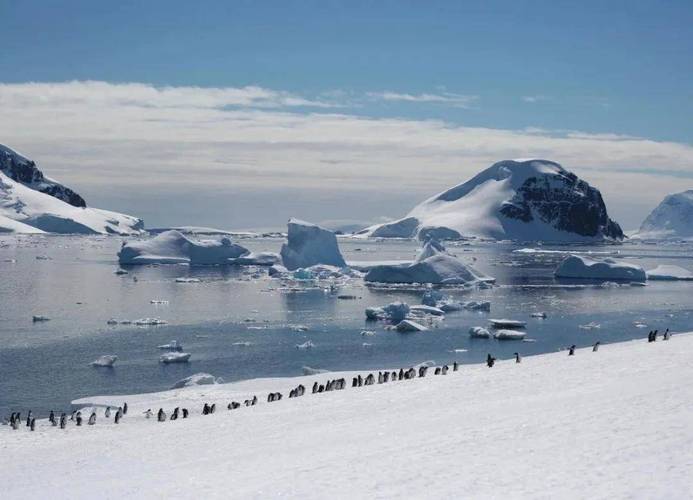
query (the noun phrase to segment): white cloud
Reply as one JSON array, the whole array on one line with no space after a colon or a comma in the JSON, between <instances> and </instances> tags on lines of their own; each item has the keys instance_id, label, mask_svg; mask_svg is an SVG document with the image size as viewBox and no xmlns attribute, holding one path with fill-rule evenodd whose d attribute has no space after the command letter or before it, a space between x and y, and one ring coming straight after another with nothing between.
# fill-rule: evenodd
<instances>
[{"instance_id":1,"label":"white cloud","mask_svg":"<svg viewBox=\"0 0 693 500\"><path fill-rule=\"evenodd\" d=\"M425 197L466 179L497 160L521 157L542 157L557 161L600 188L608 202L631 206L635 198L644 212L657 204L666 193L693 186L693 146L614 134L592 134L575 131L551 131L535 128L515 130L460 126L437 120L371 118L327 111L330 101L310 100L290 93L254 87L232 88L158 87L138 83L70 82L54 83L0 84L0 141L37 161L47 174L94 193L116 188L136 196L168 189L232 189L262 190L292 188L323 192L354 191L370 197L379 192L399 193L413 204ZM360 207L345 207L339 218L369 218L369 214L351 214ZM296 106L316 106L312 112L305 112Z\"/></svg>"},{"instance_id":2,"label":"white cloud","mask_svg":"<svg viewBox=\"0 0 693 500\"><path fill-rule=\"evenodd\" d=\"M370 92L366 95L372 99L381 99L387 101L398 101L420 103L436 103L445 104L461 108L467 108L479 100L478 96L472 95L465 95L445 92L438 94L425 93L419 94L400 93L387 91L381 92Z\"/></svg>"}]
</instances>

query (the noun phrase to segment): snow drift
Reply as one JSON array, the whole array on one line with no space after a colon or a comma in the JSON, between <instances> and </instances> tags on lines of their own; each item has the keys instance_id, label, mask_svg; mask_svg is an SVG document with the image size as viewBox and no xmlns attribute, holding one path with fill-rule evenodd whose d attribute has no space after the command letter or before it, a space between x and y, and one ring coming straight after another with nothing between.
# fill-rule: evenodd
<instances>
[{"instance_id":1,"label":"snow drift","mask_svg":"<svg viewBox=\"0 0 693 500\"><path fill-rule=\"evenodd\" d=\"M643 282L647 280L647 275L642 267L632 264L608 258L601 260L594 259L583 255L570 255L561 262L555 271L555 276L561 278L595 279L598 280L622 280Z\"/></svg>"},{"instance_id":2,"label":"snow drift","mask_svg":"<svg viewBox=\"0 0 693 500\"><path fill-rule=\"evenodd\" d=\"M346 264L340 252L337 242L336 235L332 232L317 225L292 218L288 223L287 243L283 245L280 252L284 266L289 270L294 270L300 268L307 268L317 264L324 264L344 268Z\"/></svg>"},{"instance_id":3,"label":"snow drift","mask_svg":"<svg viewBox=\"0 0 693 500\"><path fill-rule=\"evenodd\" d=\"M425 238L433 236L438 239L456 239L473 236L481 238L573 242L623 238L623 233L618 224L610 219L600 192L557 163L544 160L504 160L481 172L470 180L432 197L417 206L403 219L367 228L357 234L374 237Z\"/></svg>"},{"instance_id":4,"label":"snow drift","mask_svg":"<svg viewBox=\"0 0 693 500\"><path fill-rule=\"evenodd\" d=\"M669 195L653 210L643 222L637 233L631 236L635 238L646 239L676 239L680 238L684 239L693 238L693 190L688 190L683 192Z\"/></svg>"},{"instance_id":5,"label":"snow drift","mask_svg":"<svg viewBox=\"0 0 693 500\"><path fill-rule=\"evenodd\" d=\"M150 264L154 263L167 264L214 265L228 264L230 259L234 259L250 253L247 249L232 242L230 238L224 237L218 240L195 240L184 235L177 231L172 230L162 233L151 239L139 241L124 242L122 247L118 254L120 264Z\"/></svg>"},{"instance_id":6,"label":"snow drift","mask_svg":"<svg viewBox=\"0 0 693 500\"><path fill-rule=\"evenodd\" d=\"M143 223L141 219L119 213L87 207L82 197L70 189L44 176L34 163L4 146L0 145L0 232L37 233L43 232L65 234L107 234L130 235L143 233Z\"/></svg>"}]
</instances>

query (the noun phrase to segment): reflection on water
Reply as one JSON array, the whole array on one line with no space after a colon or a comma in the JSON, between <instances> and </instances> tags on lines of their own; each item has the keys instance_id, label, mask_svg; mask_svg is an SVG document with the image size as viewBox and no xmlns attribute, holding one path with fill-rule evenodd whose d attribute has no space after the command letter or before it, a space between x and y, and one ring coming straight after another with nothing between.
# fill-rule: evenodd
<instances>
[{"instance_id":1,"label":"reflection on water","mask_svg":"<svg viewBox=\"0 0 693 500\"><path fill-rule=\"evenodd\" d=\"M382 324L365 322L364 308L397 300L420 304L422 290L413 288L382 288L365 286L362 280L350 280L335 294L324 284L288 289L261 270L262 278L251 277L258 269L173 266L132 267L123 275L114 275L119 238L1 237L0 246L0 416L14 409L33 409L42 415L51 409L66 409L73 398L101 393L131 393L166 389L181 378L203 370L228 381L265 376L300 375L303 366L333 370L399 367L427 360L468 363L481 361L489 351L500 358L510 358L515 350L527 355L560 349L570 344L587 345L599 340L605 343L643 336L651 329L693 330L692 282L651 282L645 287L605 287L600 284L553 279L553 270L566 250L609 252L649 269L667 263L693 269L691 246L661 246L533 247L541 252L517 252L517 245L488 243L448 247L462 259L496 278L498 285L486 290L447 289L457 300L490 300L491 314L467 311L451 313L425 333L404 335L385 330ZM418 246L413 242L340 240L346 260L412 260ZM468 338L467 329L499 317L527 320L527 337L534 342L505 342ZM190 364L161 365L157 346L176 338L192 356ZM107 326L107 319L161 318L169 323L160 327ZM250 249L277 251L282 241L275 239L243 240ZM90 367L89 363L102 354L115 354L120 358L113 369ZM197 277L200 283L175 283L178 277ZM32 323L32 315L46 315L51 321ZM316 347L300 350L294 346L310 340ZM547 312L547 319L531 318L531 312ZM337 294L355 295L355 300L338 300ZM361 336L363 329L376 331L374 336Z\"/></svg>"}]
</instances>

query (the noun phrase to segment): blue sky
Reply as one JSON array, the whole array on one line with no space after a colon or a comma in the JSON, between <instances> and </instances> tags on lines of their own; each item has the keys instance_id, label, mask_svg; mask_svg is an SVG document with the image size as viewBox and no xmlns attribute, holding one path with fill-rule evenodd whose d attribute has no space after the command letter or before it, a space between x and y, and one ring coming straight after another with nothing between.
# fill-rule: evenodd
<instances>
[{"instance_id":1,"label":"blue sky","mask_svg":"<svg viewBox=\"0 0 693 500\"><path fill-rule=\"evenodd\" d=\"M96 81L111 84L135 82L152 87L242 89L250 86L280 93L287 99L261 103L262 123L282 112L304 118L327 112L384 122L390 119L501 131L525 131L545 137L564 137L577 132L602 136L630 136L675 145L664 157L660 152L592 161L587 153L582 163L556 145L535 148L580 173L580 168L633 170L659 176L656 193L635 211L640 218L677 178L693 185L690 152L693 132L693 1L651 2L637 1L583 2L495 1L483 2L186 2L171 0L164 2L41 2L0 0L3 31L0 53L0 80L3 84L54 83ZM51 161L63 176L101 200L99 180L70 168L91 149L100 154L114 149L95 147L97 139L76 128L70 135L61 121L54 132L30 134L2 128L0 141L36 158L50 171ZM455 172L442 160L439 181L413 190L422 196L464 180L466 175L487 165L475 164ZM46 119L59 121L76 111L65 107L77 98L61 92L60 111L44 109ZM371 216L395 215L413 200L404 196ZM214 104L217 111L258 108L233 99ZM34 97L24 94L22 106L31 106L52 92L43 87ZM90 143L83 152L64 146L66 140ZM625 216L632 213L628 200L613 197ZM200 125L177 129L183 143ZM102 162L104 183L118 166ZM111 207L123 210L136 201L124 198ZM245 192L261 191L261 183L245 186ZM330 216L347 219L352 215L339 210ZM229 189L236 189L237 171L229 180ZM436 151L425 160L433 164L439 155ZM100 137L114 145L118 136ZM90 101L94 114L104 110ZM110 107L102 120L113 120ZM299 164L293 170L300 177L304 172ZM121 98L113 106L128 107ZM169 188L185 190L185 182ZM197 119L177 116L175 122ZM424 144L414 155L430 150ZM145 94L137 102L147 107ZM264 217L258 224L274 224ZM352 218L369 219L361 212ZM495 158L492 150L482 160ZM150 123L154 117L138 117ZM152 136L152 144L164 139Z\"/></svg>"}]
</instances>

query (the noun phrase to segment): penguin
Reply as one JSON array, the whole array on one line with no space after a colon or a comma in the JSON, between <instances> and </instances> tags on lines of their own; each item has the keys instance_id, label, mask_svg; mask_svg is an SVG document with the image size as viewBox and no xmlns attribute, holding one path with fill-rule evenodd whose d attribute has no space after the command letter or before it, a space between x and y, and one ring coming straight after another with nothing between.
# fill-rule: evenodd
<instances>
[{"instance_id":1,"label":"penguin","mask_svg":"<svg viewBox=\"0 0 693 500\"><path fill-rule=\"evenodd\" d=\"M459 365L456 361L453 364L453 370L454 372L458 371Z\"/></svg>"},{"instance_id":2,"label":"penguin","mask_svg":"<svg viewBox=\"0 0 693 500\"><path fill-rule=\"evenodd\" d=\"M176 407L172 413L169 419L172 420L177 420L178 418L179 411L179 407Z\"/></svg>"},{"instance_id":3,"label":"penguin","mask_svg":"<svg viewBox=\"0 0 693 500\"><path fill-rule=\"evenodd\" d=\"M434 375L440 375L441 371L441 368L440 367L436 367L434 373Z\"/></svg>"},{"instance_id":4,"label":"penguin","mask_svg":"<svg viewBox=\"0 0 693 500\"><path fill-rule=\"evenodd\" d=\"M420 367L418 371L418 375L420 378L425 376L425 373L423 365L422 367Z\"/></svg>"},{"instance_id":5,"label":"penguin","mask_svg":"<svg viewBox=\"0 0 693 500\"><path fill-rule=\"evenodd\" d=\"M128 411L128 407L127 402L124 402L123 407L122 405L123 411L123 415L126 415Z\"/></svg>"},{"instance_id":6,"label":"penguin","mask_svg":"<svg viewBox=\"0 0 693 500\"><path fill-rule=\"evenodd\" d=\"M389 381L390 376L390 372L386 371L384 374L384 383L388 383Z\"/></svg>"},{"instance_id":7,"label":"penguin","mask_svg":"<svg viewBox=\"0 0 693 500\"><path fill-rule=\"evenodd\" d=\"M268 403L273 401L274 395L273 393L269 393L267 397L267 401Z\"/></svg>"},{"instance_id":8,"label":"penguin","mask_svg":"<svg viewBox=\"0 0 693 500\"><path fill-rule=\"evenodd\" d=\"M487 356L487 366L490 368L494 366L496 358L492 357L489 353Z\"/></svg>"},{"instance_id":9,"label":"penguin","mask_svg":"<svg viewBox=\"0 0 693 500\"><path fill-rule=\"evenodd\" d=\"M82 424L82 419L81 412L78 411L75 416L76 425L79 426L83 425Z\"/></svg>"},{"instance_id":10,"label":"penguin","mask_svg":"<svg viewBox=\"0 0 693 500\"><path fill-rule=\"evenodd\" d=\"M32 414L31 410L29 410L27 416L26 422L26 426L29 427L31 423Z\"/></svg>"},{"instance_id":11,"label":"penguin","mask_svg":"<svg viewBox=\"0 0 693 500\"><path fill-rule=\"evenodd\" d=\"M105 411L105 415L104 413L105 418L110 418L111 409L108 405Z\"/></svg>"},{"instance_id":12,"label":"penguin","mask_svg":"<svg viewBox=\"0 0 693 500\"><path fill-rule=\"evenodd\" d=\"M51 410L48 419L52 426L56 426L57 424L53 410Z\"/></svg>"},{"instance_id":13,"label":"penguin","mask_svg":"<svg viewBox=\"0 0 693 500\"><path fill-rule=\"evenodd\" d=\"M257 396L254 395L252 400L251 401L251 406L252 406L256 405L258 400Z\"/></svg>"},{"instance_id":14,"label":"penguin","mask_svg":"<svg viewBox=\"0 0 693 500\"><path fill-rule=\"evenodd\" d=\"M94 425L96 421L96 413L97 412L93 411L90 416L88 421L88 425Z\"/></svg>"},{"instance_id":15,"label":"penguin","mask_svg":"<svg viewBox=\"0 0 693 500\"><path fill-rule=\"evenodd\" d=\"M72 421L74 421L76 414L76 410L72 412L70 419Z\"/></svg>"},{"instance_id":16,"label":"penguin","mask_svg":"<svg viewBox=\"0 0 693 500\"><path fill-rule=\"evenodd\" d=\"M362 387L363 385L363 379L361 375L359 373L358 378L358 387Z\"/></svg>"},{"instance_id":17,"label":"penguin","mask_svg":"<svg viewBox=\"0 0 693 500\"><path fill-rule=\"evenodd\" d=\"M9 425L12 427L14 427L15 418L15 414L16 413L12 412L9 421Z\"/></svg>"},{"instance_id":18,"label":"penguin","mask_svg":"<svg viewBox=\"0 0 693 500\"><path fill-rule=\"evenodd\" d=\"M206 402L203 407L202 414L204 415L208 415L209 413L209 406Z\"/></svg>"},{"instance_id":19,"label":"penguin","mask_svg":"<svg viewBox=\"0 0 693 500\"><path fill-rule=\"evenodd\" d=\"M654 330L653 335L653 342L656 342L657 338L658 330Z\"/></svg>"},{"instance_id":20,"label":"penguin","mask_svg":"<svg viewBox=\"0 0 693 500\"><path fill-rule=\"evenodd\" d=\"M114 418L114 423L118 425L121 418L121 409L119 408L116 412Z\"/></svg>"},{"instance_id":21,"label":"penguin","mask_svg":"<svg viewBox=\"0 0 693 500\"><path fill-rule=\"evenodd\" d=\"M358 384L356 383L358 382L357 377L353 377L352 380L352 388L355 387L357 387ZM315 386L314 387L315 389Z\"/></svg>"},{"instance_id":22,"label":"penguin","mask_svg":"<svg viewBox=\"0 0 693 500\"><path fill-rule=\"evenodd\" d=\"M65 429L66 427L66 414L64 413L62 413L60 419L60 429Z\"/></svg>"},{"instance_id":23,"label":"penguin","mask_svg":"<svg viewBox=\"0 0 693 500\"><path fill-rule=\"evenodd\" d=\"M403 370L401 367L398 374L398 380L403 380L403 374L404 376Z\"/></svg>"},{"instance_id":24,"label":"penguin","mask_svg":"<svg viewBox=\"0 0 693 500\"><path fill-rule=\"evenodd\" d=\"M514 354L516 363L521 363L521 357L518 352L515 352Z\"/></svg>"},{"instance_id":25,"label":"penguin","mask_svg":"<svg viewBox=\"0 0 693 500\"><path fill-rule=\"evenodd\" d=\"M146 420L152 417L153 413L150 408L144 412ZM125 415L125 410L124 413Z\"/></svg>"},{"instance_id":26,"label":"penguin","mask_svg":"<svg viewBox=\"0 0 693 500\"><path fill-rule=\"evenodd\" d=\"M597 352L599 348L600 344L600 343L598 340L593 346L592 352Z\"/></svg>"},{"instance_id":27,"label":"penguin","mask_svg":"<svg viewBox=\"0 0 693 500\"><path fill-rule=\"evenodd\" d=\"M576 346L577 345L574 345L570 346L568 355L571 356L573 356L575 352Z\"/></svg>"},{"instance_id":28,"label":"penguin","mask_svg":"<svg viewBox=\"0 0 693 500\"><path fill-rule=\"evenodd\" d=\"M670 332L668 328L667 328L663 336L663 340L669 340L670 336Z\"/></svg>"},{"instance_id":29,"label":"penguin","mask_svg":"<svg viewBox=\"0 0 693 500\"><path fill-rule=\"evenodd\" d=\"M397 379L397 374L394 370L392 373L391 371L391 377L390 377L392 381L396 381Z\"/></svg>"},{"instance_id":30,"label":"penguin","mask_svg":"<svg viewBox=\"0 0 693 500\"><path fill-rule=\"evenodd\" d=\"M31 431L35 431L36 418L32 418L31 421L30 425L30 429Z\"/></svg>"},{"instance_id":31,"label":"penguin","mask_svg":"<svg viewBox=\"0 0 693 500\"><path fill-rule=\"evenodd\" d=\"M442 367L441 374L446 376L449 369L447 365L445 365Z\"/></svg>"},{"instance_id":32,"label":"penguin","mask_svg":"<svg viewBox=\"0 0 693 500\"><path fill-rule=\"evenodd\" d=\"M374 378L373 374L369 374L366 378L365 383L365 385L372 385L374 382Z\"/></svg>"},{"instance_id":33,"label":"penguin","mask_svg":"<svg viewBox=\"0 0 693 500\"><path fill-rule=\"evenodd\" d=\"M314 394L317 393L318 385L318 381L314 382L312 389L312 393ZM356 382L356 380L354 377L353 385L351 386L355 386Z\"/></svg>"},{"instance_id":34,"label":"penguin","mask_svg":"<svg viewBox=\"0 0 693 500\"><path fill-rule=\"evenodd\" d=\"M164 422L166 419L166 413L162 410L164 409L160 408L157 414L157 418L158 422Z\"/></svg>"},{"instance_id":35,"label":"penguin","mask_svg":"<svg viewBox=\"0 0 693 500\"><path fill-rule=\"evenodd\" d=\"M324 391L324 385L322 384L320 384L318 388L318 393L323 393Z\"/></svg>"},{"instance_id":36,"label":"penguin","mask_svg":"<svg viewBox=\"0 0 693 500\"><path fill-rule=\"evenodd\" d=\"M184 418L184 419L188 417L188 410L185 408L183 408L182 411L182 418Z\"/></svg>"}]
</instances>

